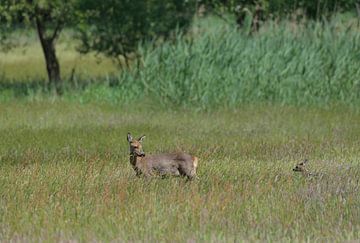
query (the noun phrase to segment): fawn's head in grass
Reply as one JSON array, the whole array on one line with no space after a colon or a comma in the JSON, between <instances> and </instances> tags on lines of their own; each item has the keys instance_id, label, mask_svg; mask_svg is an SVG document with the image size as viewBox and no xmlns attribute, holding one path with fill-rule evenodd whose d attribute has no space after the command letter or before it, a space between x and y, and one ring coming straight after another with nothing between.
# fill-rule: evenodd
<instances>
[{"instance_id":1,"label":"fawn's head in grass","mask_svg":"<svg viewBox=\"0 0 360 243\"><path fill-rule=\"evenodd\" d=\"M140 157L144 157L145 155L145 154L142 148L142 144L143 140L145 137L145 135L143 135L138 139L133 139L132 135L129 132L127 135L127 141L129 142L130 150L130 155L138 156Z\"/></svg>"},{"instance_id":2,"label":"fawn's head in grass","mask_svg":"<svg viewBox=\"0 0 360 243\"><path fill-rule=\"evenodd\" d=\"M306 158L304 161L297 164L293 169L294 172L298 172L307 173L307 170L306 165L308 161Z\"/></svg>"}]
</instances>

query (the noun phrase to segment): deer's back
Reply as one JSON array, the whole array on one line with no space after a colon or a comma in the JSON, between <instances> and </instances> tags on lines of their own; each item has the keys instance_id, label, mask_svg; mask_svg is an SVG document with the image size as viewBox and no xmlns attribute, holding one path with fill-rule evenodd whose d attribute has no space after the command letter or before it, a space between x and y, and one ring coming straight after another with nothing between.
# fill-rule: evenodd
<instances>
[{"instance_id":1,"label":"deer's back","mask_svg":"<svg viewBox=\"0 0 360 243\"><path fill-rule=\"evenodd\" d=\"M191 176L195 173L194 162L194 157L186 153L169 153L163 154L151 155L144 157L142 162L146 164L147 168L154 170L162 174L184 175Z\"/></svg>"}]
</instances>

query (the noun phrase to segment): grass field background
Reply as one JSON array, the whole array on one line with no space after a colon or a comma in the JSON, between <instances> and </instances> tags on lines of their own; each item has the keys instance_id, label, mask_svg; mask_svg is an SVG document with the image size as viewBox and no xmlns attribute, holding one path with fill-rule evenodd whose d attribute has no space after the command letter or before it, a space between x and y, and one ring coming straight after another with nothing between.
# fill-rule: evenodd
<instances>
[{"instance_id":1,"label":"grass field background","mask_svg":"<svg viewBox=\"0 0 360 243\"><path fill-rule=\"evenodd\" d=\"M57 44L64 82L64 95L55 97L46 84L46 75L40 47L32 33L18 40L29 45L0 53L0 241L133 241L158 242L281 241L285 242L302 241L340 242L360 240L360 112L360 68L359 49L360 35L358 22L333 18L330 22L316 23L270 22L257 33L250 35L214 18L208 18L197 21L189 34L179 35L173 42L160 45L142 44L139 48L142 58L139 63L140 69L121 70L111 60L92 53L80 56L75 50L76 44L67 30ZM147 134L143 147L148 154L182 150L199 157L198 179L187 183L183 178L137 178L130 164L126 135L129 130L136 136ZM305 177L292 171L293 166L305 158L309 159L309 170L320 174L316 177ZM74 80L68 79L75 66Z\"/></svg>"},{"instance_id":2,"label":"grass field background","mask_svg":"<svg viewBox=\"0 0 360 243\"><path fill-rule=\"evenodd\" d=\"M110 105L80 104L57 102L19 103L0 105L0 164L0 240L48 241L63 240L178 241L207 241L278 240L287 241L298 240L339 241L359 239L360 209L359 177L360 173L359 115L345 109L332 111L270 106L246 106L235 111L200 113L189 111L153 111L135 107L121 108ZM160 179L137 179L129 163L126 134L129 130L135 135L146 134L145 150L148 154L182 149L200 157L197 181L187 182L182 178ZM292 171L293 165L305 158L309 158L309 170L322 173L320 177L306 178Z\"/></svg>"},{"instance_id":3,"label":"grass field background","mask_svg":"<svg viewBox=\"0 0 360 243\"><path fill-rule=\"evenodd\" d=\"M16 45L12 49L6 48L0 49L0 72L1 82L25 82L40 81L44 82L47 78L44 56L41 46L35 32L27 30L18 30L11 37ZM69 79L74 69L77 78L87 78L108 75L117 71L116 65L109 59L100 54L91 53L86 55L80 54L76 52L77 43L72 36L73 34L69 29L62 32L61 38L56 43L57 53L60 65L62 77L66 80Z\"/></svg>"}]
</instances>

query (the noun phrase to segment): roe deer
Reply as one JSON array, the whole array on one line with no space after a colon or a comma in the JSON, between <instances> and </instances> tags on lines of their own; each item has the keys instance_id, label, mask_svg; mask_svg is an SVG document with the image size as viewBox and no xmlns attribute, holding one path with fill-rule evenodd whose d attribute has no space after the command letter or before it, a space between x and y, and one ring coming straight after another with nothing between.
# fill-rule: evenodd
<instances>
[{"instance_id":1,"label":"roe deer","mask_svg":"<svg viewBox=\"0 0 360 243\"><path fill-rule=\"evenodd\" d=\"M307 162L308 164L308 159L305 159L304 161L297 164L293 169L294 172L301 172L304 176L308 177L309 176L318 176L318 173L315 173L308 171L307 167L306 169Z\"/></svg>"},{"instance_id":2,"label":"roe deer","mask_svg":"<svg viewBox=\"0 0 360 243\"><path fill-rule=\"evenodd\" d=\"M146 135L143 135L137 140L132 137L129 132L127 135L127 141L129 142L130 150L130 162L138 177L142 174L146 176L146 177L154 175L166 176L167 175L181 176L185 176L189 179L193 179L196 175L196 171L198 163L198 158L182 152L176 153L170 153L154 155L145 155L145 154L142 148L142 143Z\"/></svg>"}]
</instances>

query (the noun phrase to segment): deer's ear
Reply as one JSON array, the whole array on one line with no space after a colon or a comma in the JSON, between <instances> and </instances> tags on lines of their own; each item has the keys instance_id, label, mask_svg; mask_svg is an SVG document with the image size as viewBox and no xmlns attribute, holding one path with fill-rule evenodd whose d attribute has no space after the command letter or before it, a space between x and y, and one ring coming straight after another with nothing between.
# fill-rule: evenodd
<instances>
[{"instance_id":1,"label":"deer's ear","mask_svg":"<svg viewBox=\"0 0 360 243\"><path fill-rule=\"evenodd\" d=\"M128 132L127 136L127 140L129 143L132 142L133 139L130 133Z\"/></svg>"},{"instance_id":2,"label":"deer's ear","mask_svg":"<svg viewBox=\"0 0 360 243\"><path fill-rule=\"evenodd\" d=\"M146 136L145 135L141 135L143 136L139 137L138 141L141 143L142 141L143 143L143 141Z\"/></svg>"}]
</instances>

